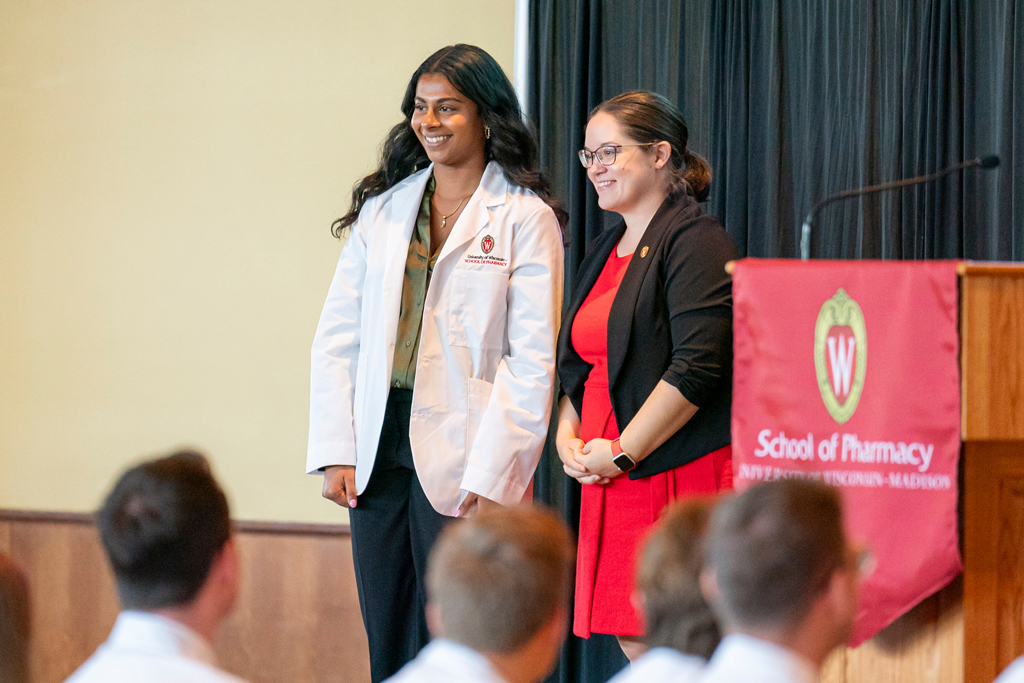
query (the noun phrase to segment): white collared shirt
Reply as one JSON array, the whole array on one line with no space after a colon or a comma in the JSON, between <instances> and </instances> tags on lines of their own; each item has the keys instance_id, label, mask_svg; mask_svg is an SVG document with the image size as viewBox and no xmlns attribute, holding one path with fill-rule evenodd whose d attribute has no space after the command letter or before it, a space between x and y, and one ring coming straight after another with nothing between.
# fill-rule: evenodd
<instances>
[{"instance_id":1,"label":"white collared shirt","mask_svg":"<svg viewBox=\"0 0 1024 683\"><path fill-rule=\"evenodd\" d=\"M793 652L773 643L742 634L732 634L723 639L704 671L701 683L816 683L820 674L810 662Z\"/></svg>"},{"instance_id":2,"label":"white collared shirt","mask_svg":"<svg viewBox=\"0 0 1024 683\"><path fill-rule=\"evenodd\" d=\"M385 683L506 683L486 657L465 645L446 639L435 639L424 648L415 659L408 663L394 676Z\"/></svg>"},{"instance_id":3,"label":"white collared shirt","mask_svg":"<svg viewBox=\"0 0 1024 683\"><path fill-rule=\"evenodd\" d=\"M658 647L648 651L609 681L609 683L694 683L699 680L706 663L704 659L697 656L684 654L674 649L666 647Z\"/></svg>"},{"instance_id":4,"label":"white collared shirt","mask_svg":"<svg viewBox=\"0 0 1024 683\"><path fill-rule=\"evenodd\" d=\"M995 680L994 683L1024 683L1024 655L1011 662Z\"/></svg>"},{"instance_id":5,"label":"white collared shirt","mask_svg":"<svg viewBox=\"0 0 1024 683\"><path fill-rule=\"evenodd\" d=\"M203 637L179 622L148 612L127 610L120 613L108 639L97 650L65 683L136 683L143 681L150 683L245 683L242 679L218 669L212 647Z\"/></svg>"}]
</instances>

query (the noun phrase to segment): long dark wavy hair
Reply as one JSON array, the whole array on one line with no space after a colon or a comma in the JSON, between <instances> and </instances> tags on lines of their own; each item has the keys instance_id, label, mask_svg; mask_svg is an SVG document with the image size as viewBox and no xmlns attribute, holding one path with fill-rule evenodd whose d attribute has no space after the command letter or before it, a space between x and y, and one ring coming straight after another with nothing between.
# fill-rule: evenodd
<instances>
[{"instance_id":1,"label":"long dark wavy hair","mask_svg":"<svg viewBox=\"0 0 1024 683\"><path fill-rule=\"evenodd\" d=\"M684 192L691 195L700 203L708 199L712 177L712 170L706 161L688 148L688 129L684 118L676 106L662 95L648 91L631 91L616 96L600 104L591 111L588 120L599 112L605 112L613 116L629 137L642 144L664 141L669 142L672 148L670 160L672 178L669 197L680 197Z\"/></svg>"},{"instance_id":2,"label":"long dark wavy hair","mask_svg":"<svg viewBox=\"0 0 1024 683\"><path fill-rule=\"evenodd\" d=\"M349 212L332 223L332 234L339 239L356 220L361 209L367 200L383 193L413 173L425 167L430 163L425 151L411 126L417 84L422 75L433 74L445 77L452 86L476 105L478 114L491 131L490 138L485 141L485 158L499 163L509 183L532 190L553 209L560 225L564 227L569 217L560 204L551 197L549 183L540 171L537 143L524 122L518 99L513 87L499 65L487 52L476 46L459 44L440 49L424 61L411 77L400 108L405 118L390 130L380 149L378 169L354 184Z\"/></svg>"}]
</instances>

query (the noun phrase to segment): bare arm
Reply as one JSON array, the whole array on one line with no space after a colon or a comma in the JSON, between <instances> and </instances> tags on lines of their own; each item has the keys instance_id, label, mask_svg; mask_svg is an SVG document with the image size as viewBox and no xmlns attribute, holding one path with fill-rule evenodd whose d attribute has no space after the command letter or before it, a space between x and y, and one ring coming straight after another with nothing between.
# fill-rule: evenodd
<instances>
[{"instance_id":1,"label":"bare arm","mask_svg":"<svg viewBox=\"0 0 1024 683\"><path fill-rule=\"evenodd\" d=\"M685 398L679 390L662 380L657 385L635 416L620 436L620 447L636 461L641 460L654 451L678 431L691 419L699 408Z\"/></svg>"},{"instance_id":2,"label":"bare arm","mask_svg":"<svg viewBox=\"0 0 1024 683\"><path fill-rule=\"evenodd\" d=\"M662 380L658 384L618 439L622 451L638 462L654 451L686 424L699 409L681 394L679 390ZM622 473L612 461L611 442L605 439L593 439L583 447L579 461L589 472L605 478L615 477Z\"/></svg>"}]
</instances>

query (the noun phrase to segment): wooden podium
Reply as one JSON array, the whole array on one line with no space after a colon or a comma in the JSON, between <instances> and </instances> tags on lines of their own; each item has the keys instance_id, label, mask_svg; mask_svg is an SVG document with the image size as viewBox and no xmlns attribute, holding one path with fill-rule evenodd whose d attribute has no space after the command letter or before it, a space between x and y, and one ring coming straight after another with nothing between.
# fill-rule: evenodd
<instances>
[{"instance_id":1,"label":"wooden podium","mask_svg":"<svg viewBox=\"0 0 1024 683\"><path fill-rule=\"evenodd\" d=\"M1024 651L1024 453L1024 265L970 263L961 264L961 382L963 458L963 535L964 573L963 604L964 683L990 683L1001 670Z\"/></svg>"}]
</instances>

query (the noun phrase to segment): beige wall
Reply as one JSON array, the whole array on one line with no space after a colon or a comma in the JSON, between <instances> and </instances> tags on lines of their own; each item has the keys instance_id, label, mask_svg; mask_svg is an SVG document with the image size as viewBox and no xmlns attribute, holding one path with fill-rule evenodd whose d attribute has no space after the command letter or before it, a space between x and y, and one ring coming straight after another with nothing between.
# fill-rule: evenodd
<instances>
[{"instance_id":1,"label":"beige wall","mask_svg":"<svg viewBox=\"0 0 1024 683\"><path fill-rule=\"evenodd\" d=\"M410 73L434 49L457 41L487 48L511 74L515 0L450 0L434 7L410 0L174 0L15 1L0 3L0 507L90 511L122 468L141 457L187 443L208 451L240 518L291 521L339 521L337 508L319 498L320 478L303 475L308 411L308 349L340 246L329 234L329 223L346 208L350 184L371 167L380 138L400 117L398 106Z\"/></svg>"}]
</instances>

